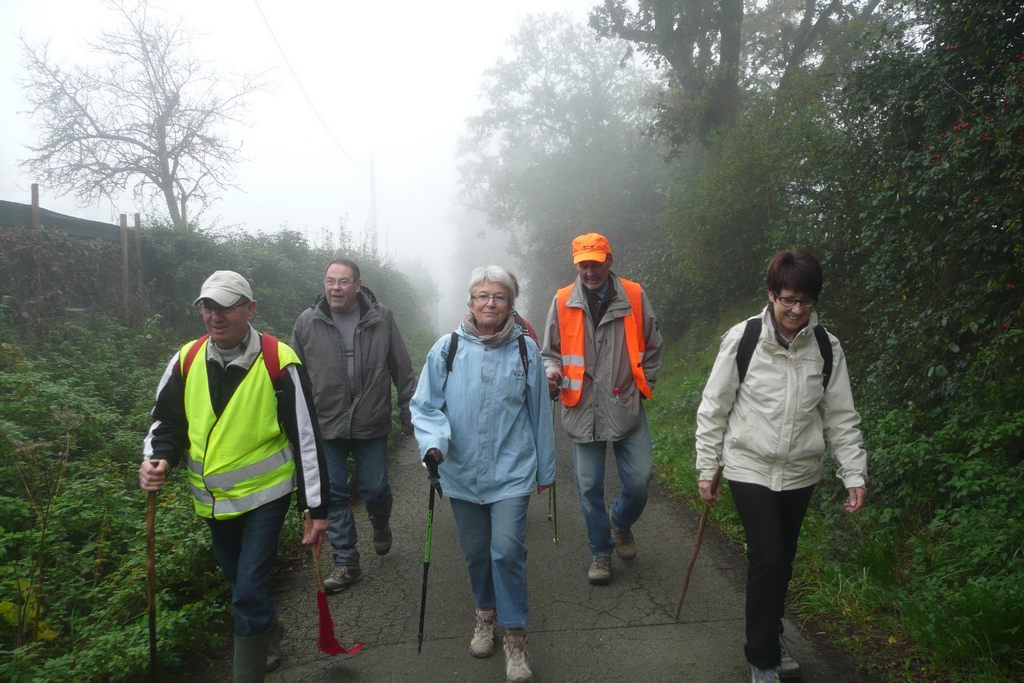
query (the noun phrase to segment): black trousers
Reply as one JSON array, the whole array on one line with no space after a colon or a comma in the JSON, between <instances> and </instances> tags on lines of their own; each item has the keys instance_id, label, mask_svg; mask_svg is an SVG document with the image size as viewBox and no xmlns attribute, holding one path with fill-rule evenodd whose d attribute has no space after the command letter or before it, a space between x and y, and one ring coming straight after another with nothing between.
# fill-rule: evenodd
<instances>
[{"instance_id":1,"label":"black trousers","mask_svg":"<svg viewBox=\"0 0 1024 683\"><path fill-rule=\"evenodd\" d=\"M773 668L780 663L779 636L787 591L801 527L814 486L778 492L760 485L730 481L729 486L746 534L747 544L746 639L745 652L748 662L760 668Z\"/></svg>"}]
</instances>

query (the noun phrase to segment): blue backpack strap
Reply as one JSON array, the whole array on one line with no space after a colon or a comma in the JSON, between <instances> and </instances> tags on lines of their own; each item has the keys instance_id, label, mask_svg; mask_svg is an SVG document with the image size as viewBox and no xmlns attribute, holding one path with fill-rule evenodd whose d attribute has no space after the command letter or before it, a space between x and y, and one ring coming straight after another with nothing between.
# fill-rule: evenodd
<instances>
[{"instance_id":1,"label":"blue backpack strap","mask_svg":"<svg viewBox=\"0 0 1024 683\"><path fill-rule=\"evenodd\" d=\"M762 327L762 322L760 318L752 318L747 321L738 348L736 358L736 362L739 378L739 384L743 383L751 359L755 348L760 336Z\"/></svg>"}]
</instances>

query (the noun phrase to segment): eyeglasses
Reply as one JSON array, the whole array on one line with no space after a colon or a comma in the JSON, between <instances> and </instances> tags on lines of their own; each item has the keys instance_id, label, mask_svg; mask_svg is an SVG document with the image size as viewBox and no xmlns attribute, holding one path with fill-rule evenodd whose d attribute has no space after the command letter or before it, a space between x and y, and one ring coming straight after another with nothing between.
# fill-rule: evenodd
<instances>
[{"instance_id":1,"label":"eyeglasses","mask_svg":"<svg viewBox=\"0 0 1024 683\"><path fill-rule=\"evenodd\" d=\"M496 294L494 295L483 293L472 295L471 298L476 302L481 303L485 303L491 300L493 300L496 305L501 305L508 302L508 297L502 294Z\"/></svg>"},{"instance_id":2,"label":"eyeglasses","mask_svg":"<svg viewBox=\"0 0 1024 683\"><path fill-rule=\"evenodd\" d=\"M788 309L792 308L799 304L804 310L809 310L813 309L817 302L813 300L804 300L793 297L776 295L775 299L785 308Z\"/></svg>"},{"instance_id":3,"label":"eyeglasses","mask_svg":"<svg viewBox=\"0 0 1024 683\"><path fill-rule=\"evenodd\" d=\"M226 307L210 303L205 301L201 303L199 307L202 313L206 315L220 314L224 315L235 309L246 306L249 302L244 299L231 306Z\"/></svg>"},{"instance_id":4,"label":"eyeglasses","mask_svg":"<svg viewBox=\"0 0 1024 683\"><path fill-rule=\"evenodd\" d=\"M331 287L337 286L346 287L352 285L355 281L351 279L346 278L336 279L327 277L324 281L326 286Z\"/></svg>"}]
</instances>

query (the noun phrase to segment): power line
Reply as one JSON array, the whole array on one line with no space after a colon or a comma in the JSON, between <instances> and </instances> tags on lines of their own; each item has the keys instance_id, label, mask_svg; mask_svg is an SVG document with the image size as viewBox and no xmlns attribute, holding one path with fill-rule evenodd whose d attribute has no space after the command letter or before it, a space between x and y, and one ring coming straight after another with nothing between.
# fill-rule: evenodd
<instances>
[{"instance_id":1,"label":"power line","mask_svg":"<svg viewBox=\"0 0 1024 683\"><path fill-rule=\"evenodd\" d=\"M342 153L353 163L362 168L367 168L366 163L358 160L341 144L313 102L284 51L258 1L253 1L264 23L284 62L291 73L299 89L309 106L330 138Z\"/></svg>"}]
</instances>

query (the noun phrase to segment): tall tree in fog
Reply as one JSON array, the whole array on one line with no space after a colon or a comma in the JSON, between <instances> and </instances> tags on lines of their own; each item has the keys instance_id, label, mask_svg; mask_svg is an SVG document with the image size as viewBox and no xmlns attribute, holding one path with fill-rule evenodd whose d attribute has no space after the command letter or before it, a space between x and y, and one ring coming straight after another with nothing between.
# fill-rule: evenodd
<instances>
[{"instance_id":1,"label":"tall tree in fog","mask_svg":"<svg viewBox=\"0 0 1024 683\"><path fill-rule=\"evenodd\" d=\"M625 47L620 41L599 41L591 31L561 13L528 16L510 41L514 56L500 60L487 72L483 88L484 112L468 120L468 134L462 144L462 180L468 204L485 212L493 223L514 233L513 246L524 259L530 292L552 292L572 274L569 241L576 234L589 230L606 231L620 252L644 241L660 205L664 171L661 148L642 132L651 124L651 110L646 98L652 86L652 75L624 57ZM531 296L531 317L542 317L548 296Z\"/></svg>"},{"instance_id":2,"label":"tall tree in fog","mask_svg":"<svg viewBox=\"0 0 1024 683\"><path fill-rule=\"evenodd\" d=\"M784 91L795 76L811 68L834 69L852 55L847 40L835 40L835 36L862 29L882 0L764 0L749 4L745 14L743 0L606 0L591 13L590 24L600 35L621 38L668 72L668 85L659 104L658 127L676 148L695 138L706 143L713 134L726 130L735 122L740 111L743 93L749 88L768 87Z\"/></svg>"},{"instance_id":3,"label":"tall tree in fog","mask_svg":"<svg viewBox=\"0 0 1024 683\"><path fill-rule=\"evenodd\" d=\"M90 44L93 55L104 62L93 66L73 65L66 68L52 60L45 46L33 46L23 39L24 67L27 72L24 85L39 132L38 144L29 147L31 154L23 163L35 176L62 193L75 193L84 203L115 196L130 188L139 202L155 199L165 204L170 222L178 229L187 230L195 206L200 210L231 185L231 176L241 148L226 137L225 127L240 124L245 99L261 86L248 76L231 89L225 90L216 76L188 51L189 42L180 25L168 25L150 16L145 1L133 7L115 5L123 20L120 29L103 33L99 41Z\"/></svg>"}]
</instances>

